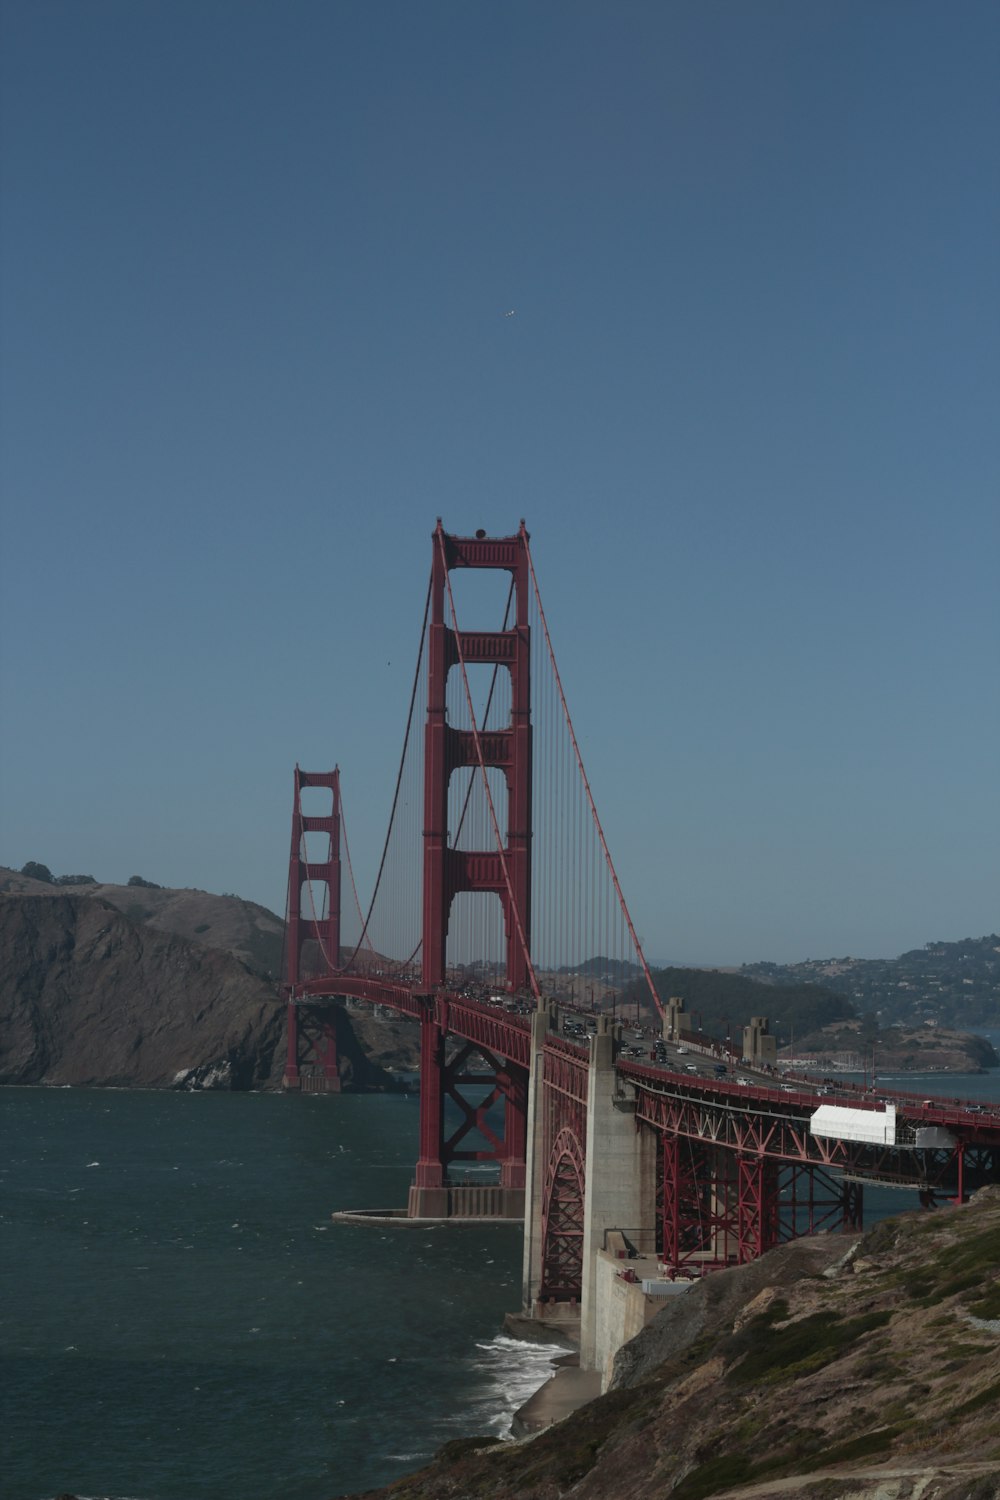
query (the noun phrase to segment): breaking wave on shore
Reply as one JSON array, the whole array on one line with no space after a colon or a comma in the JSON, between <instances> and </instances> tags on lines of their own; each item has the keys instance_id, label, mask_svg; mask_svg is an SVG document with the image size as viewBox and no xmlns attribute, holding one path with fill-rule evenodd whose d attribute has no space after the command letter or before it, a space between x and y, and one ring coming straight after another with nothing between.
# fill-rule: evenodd
<instances>
[{"instance_id":1,"label":"breaking wave on shore","mask_svg":"<svg viewBox=\"0 0 1000 1500\"><path fill-rule=\"evenodd\" d=\"M511 1437L510 1426L515 1413L554 1372L556 1361L568 1353L566 1345L529 1342L500 1334L487 1342L478 1342L466 1363L471 1385L475 1387L475 1399L456 1419L465 1431L480 1432L505 1438Z\"/></svg>"}]
</instances>

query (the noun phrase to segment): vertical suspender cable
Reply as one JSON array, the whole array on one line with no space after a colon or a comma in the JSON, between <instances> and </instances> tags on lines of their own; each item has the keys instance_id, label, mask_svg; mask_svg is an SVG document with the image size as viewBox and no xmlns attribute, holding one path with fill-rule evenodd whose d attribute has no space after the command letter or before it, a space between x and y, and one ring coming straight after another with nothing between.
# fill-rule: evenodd
<instances>
[{"instance_id":1,"label":"vertical suspender cable","mask_svg":"<svg viewBox=\"0 0 1000 1500\"><path fill-rule=\"evenodd\" d=\"M626 924L645 977L649 991L661 1019L664 1011L629 913L599 818L574 731L552 646L529 546L526 538L525 547L528 564L550 660L560 700L567 725L577 766L589 808L612 882L617 896L622 918Z\"/></svg>"}]
</instances>

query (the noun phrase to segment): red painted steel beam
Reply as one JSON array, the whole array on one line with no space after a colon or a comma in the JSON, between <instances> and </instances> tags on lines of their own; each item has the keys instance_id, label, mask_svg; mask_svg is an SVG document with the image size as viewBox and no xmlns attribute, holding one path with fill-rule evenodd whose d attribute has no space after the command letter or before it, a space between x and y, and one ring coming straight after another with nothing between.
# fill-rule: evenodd
<instances>
[{"instance_id":1,"label":"red painted steel beam","mask_svg":"<svg viewBox=\"0 0 1000 1500\"><path fill-rule=\"evenodd\" d=\"M288 884L286 952L287 956L286 993L291 996L298 992L301 978L303 944L311 939L318 942L325 964L334 971L340 963L341 901L341 815L339 769L328 772L304 772L296 765L294 776L293 810ZM327 885L327 916L323 918L307 918L302 915L302 891L306 884L313 881ZM302 812L301 795L304 788L325 788L331 792L331 812L329 816L308 815ZM304 856L305 835L311 832L325 833L329 838L328 859L310 863Z\"/></svg>"},{"instance_id":2,"label":"red painted steel beam","mask_svg":"<svg viewBox=\"0 0 1000 1500\"><path fill-rule=\"evenodd\" d=\"M506 971L509 989L524 990L529 976L531 889L531 768L529 586L526 530L508 538L456 537L444 532L439 520L434 537L428 646L428 694L425 742L422 979L425 989L436 989L445 983L447 931L454 896L466 891L495 891L504 910L507 938ZM508 789L508 820L504 848L469 854L448 848L447 798L450 775L459 766L495 766L503 772ZM511 682L511 729L479 735L476 730L456 733L446 723L446 690L449 670L461 662L501 664L509 671ZM463 568L505 569L513 575L516 616L513 630L490 632L463 632L444 623L448 571Z\"/></svg>"}]
</instances>

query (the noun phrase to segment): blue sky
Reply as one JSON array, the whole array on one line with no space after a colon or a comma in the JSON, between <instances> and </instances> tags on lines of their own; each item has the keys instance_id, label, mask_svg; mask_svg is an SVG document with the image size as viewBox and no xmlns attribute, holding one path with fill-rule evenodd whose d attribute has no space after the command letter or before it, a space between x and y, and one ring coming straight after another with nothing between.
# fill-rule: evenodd
<instances>
[{"instance_id":1,"label":"blue sky","mask_svg":"<svg viewBox=\"0 0 1000 1500\"><path fill-rule=\"evenodd\" d=\"M705 963L884 953L1000 928L998 508L1000 11L991 3L911 0L469 3L312 0L4 0L2 11L2 636L2 862L228 891L283 909L293 766L341 766L356 864L374 869L398 759L437 515L450 531L509 533L526 517L557 654L594 791L636 922L651 957Z\"/></svg>"}]
</instances>

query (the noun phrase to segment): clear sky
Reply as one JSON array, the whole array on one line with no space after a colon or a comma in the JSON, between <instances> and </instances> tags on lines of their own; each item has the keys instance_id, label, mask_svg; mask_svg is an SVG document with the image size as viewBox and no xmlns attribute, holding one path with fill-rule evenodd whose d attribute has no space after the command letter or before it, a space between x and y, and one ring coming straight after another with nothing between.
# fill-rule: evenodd
<instances>
[{"instance_id":1,"label":"clear sky","mask_svg":"<svg viewBox=\"0 0 1000 1500\"><path fill-rule=\"evenodd\" d=\"M236 892L283 910L293 767L342 768L353 850L362 877L372 874L391 798L438 514L452 532L511 533L525 516L564 681L605 828L650 957L702 963L878 954L1000 929L1000 508L998 504L1000 11L994 0L349 0L2 0L2 863Z\"/></svg>"}]
</instances>

